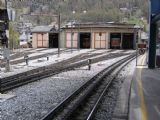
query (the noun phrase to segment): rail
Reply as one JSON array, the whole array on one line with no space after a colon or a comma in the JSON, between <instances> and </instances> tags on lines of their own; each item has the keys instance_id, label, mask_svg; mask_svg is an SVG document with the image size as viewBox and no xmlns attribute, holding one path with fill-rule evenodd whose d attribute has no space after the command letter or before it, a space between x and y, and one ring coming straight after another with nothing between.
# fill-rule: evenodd
<instances>
[{"instance_id":1,"label":"rail","mask_svg":"<svg viewBox=\"0 0 160 120\"><path fill-rule=\"evenodd\" d=\"M85 102L90 100L87 99L92 99L92 97L90 97L94 90L94 95L95 93L95 87L97 91L98 90L102 87L99 85L103 85L103 83L106 86L105 89L102 90L104 91L99 93L103 93L99 96L102 97L104 93L107 89L110 84L114 78L113 78L108 82L107 80L107 83L102 82L104 77L108 76L112 71L123 64L125 65L123 67L130 61L134 59L135 59L135 54L134 54L127 57L110 66L103 70L88 81L84 84L78 89L75 91L63 101L55 108L50 111L42 120L48 120L59 119L68 120L73 119L73 116L78 115L78 117L81 113L79 112L81 111L85 112L85 119L83 114L82 116L84 117L80 117L76 119L89 120L91 120L93 114L96 109L96 108L99 103L101 99L100 97L96 102L96 103L92 108L89 113L84 110ZM82 108L84 108L84 109L83 110L79 110ZM76 111L78 111L78 114L76 114ZM93 101L90 101L91 102L89 103L93 103Z\"/></svg>"}]
</instances>

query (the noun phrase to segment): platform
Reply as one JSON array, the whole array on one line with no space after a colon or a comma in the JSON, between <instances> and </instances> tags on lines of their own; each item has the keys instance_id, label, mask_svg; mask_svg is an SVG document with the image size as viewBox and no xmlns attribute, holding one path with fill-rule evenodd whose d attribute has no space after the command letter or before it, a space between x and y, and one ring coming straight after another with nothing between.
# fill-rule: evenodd
<instances>
[{"instance_id":1,"label":"platform","mask_svg":"<svg viewBox=\"0 0 160 120\"><path fill-rule=\"evenodd\" d=\"M129 112L129 120L160 120L160 69L149 69L145 66L138 66L135 71L135 74L132 81L131 90L130 102L129 105L130 105ZM141 61L142 65L144 64L146 59L144 57Z\"/></svg>"}]
</instances>

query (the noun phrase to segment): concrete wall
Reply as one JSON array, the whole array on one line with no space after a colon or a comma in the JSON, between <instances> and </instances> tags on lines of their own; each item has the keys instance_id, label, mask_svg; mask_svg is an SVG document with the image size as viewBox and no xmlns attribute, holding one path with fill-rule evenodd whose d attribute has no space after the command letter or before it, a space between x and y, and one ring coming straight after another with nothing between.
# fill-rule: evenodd
<instances>
[{"instance_id":1,"label":"concrete wall","mask_svg":"<svg viewBox=\"0 0 160 120\"><path fill-rule=\"evenodd\" d=\"M32 33L32 46L33 48L37 48L37 34L36 33Z\"/></svg>"},{"instance_id":2,"label":"concrete wall","mask_svg":"<svg viewBox=\"0 0 160 120\"><path fill-rule=\"evenodd\" d=\"M65 31L62 31L60 34L60 48L66 48L65 40L66 42L65 38L66 39L65 35Z\"/></svg>"}]
</instances>

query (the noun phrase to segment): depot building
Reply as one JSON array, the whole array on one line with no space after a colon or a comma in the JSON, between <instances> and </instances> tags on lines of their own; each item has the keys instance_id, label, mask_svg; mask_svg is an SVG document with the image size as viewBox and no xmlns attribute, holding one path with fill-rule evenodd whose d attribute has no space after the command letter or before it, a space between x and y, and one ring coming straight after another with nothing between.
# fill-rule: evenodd
<instances>
[{"instance_id":1,"label":"depot building","mask_svg":"<svg viewBox=\"0 0 160 120\"><path fill-rule=\"evenodd\" d=\"M135 24L112 23L95 23L74 24L76 23L69 25L65 25L65 26L61 28L60 37L60 42L58 42L59 33L54 30L50 27L49 29L41 29L41 31L36 30L32 31L34 32L33 43L32 41L33 45L32 45L34 48L41 47L57 48L59 43L61 48L73 48L88 49L92 48L93 49L135 49L136 47L136 41L135 37L138 33L139 32L139 28L135 27Z\"/></svg>"}]
</instances>

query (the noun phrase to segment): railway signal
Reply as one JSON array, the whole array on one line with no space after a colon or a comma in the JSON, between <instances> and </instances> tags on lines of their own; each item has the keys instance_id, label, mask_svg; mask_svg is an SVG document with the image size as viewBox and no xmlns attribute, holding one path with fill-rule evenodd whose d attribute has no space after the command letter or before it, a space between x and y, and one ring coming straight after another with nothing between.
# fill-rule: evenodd
<instances>
[{"instance_id":1,"label":"railway signal","mask_svg":"<svg viewBox=\"0 0 160 120\"><path fill-rule=\"evenodd\" d=\"M145 54L146 44L138 44L139 55L140 54L141 55Z\"/></svg>"},{"instance_id":2,"label":"railway signal","mask_svg":"<svg viewBox=\"0 0 160 120\"><path fill-rule=\"evenodd\" d=\"M139 54L141 55L145 54L145 49L141 48L140 50L139 48Z\"/></svg>"},{"instance_id":3,"label":"railway signal","mask_svg":"<svg viewBox=\"0 0 160 120\"><path fill-rule=\"evenodd\" d=\"M24 58L27 66L29 63L29 59L28 55L25 55Z\"/></svg>"},{"instance_id":4,"label":"railway signal","mask_svg":"<svg viewBox=\"0 0 160 120\"><path fill-rule=\"evenodd\" d=\"M91 59L88 59L88 70L91 70Z\"/></svg>"}]
</instances>

